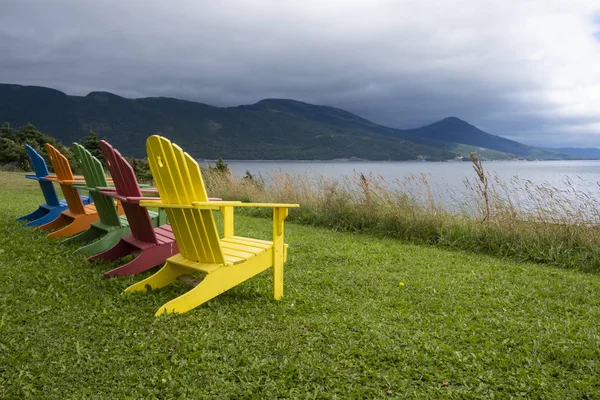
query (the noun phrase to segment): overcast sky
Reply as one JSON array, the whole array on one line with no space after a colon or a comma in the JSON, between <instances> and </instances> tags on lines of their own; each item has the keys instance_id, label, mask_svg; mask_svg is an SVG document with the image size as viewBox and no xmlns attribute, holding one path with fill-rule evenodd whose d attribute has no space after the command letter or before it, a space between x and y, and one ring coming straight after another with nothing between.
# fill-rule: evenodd
<instances>
[{"instance_id":1,"label":"overcast sky","mask_svg":"<svg viewBox=\"0 0 600 400\"><path fill-rule=\"evenodd\" d=\"M80 96L96 90L108 91L127 97L168 96L223 106L250 104L267 97L288 98L340 107L384 125L401 128L417 127L452 115L462 118L486 131L532 145L600 147L600 0L392 0L388 1L272 0L138 0L0 0L0 82L47 86Z\"/></svg>"}]
</instances>

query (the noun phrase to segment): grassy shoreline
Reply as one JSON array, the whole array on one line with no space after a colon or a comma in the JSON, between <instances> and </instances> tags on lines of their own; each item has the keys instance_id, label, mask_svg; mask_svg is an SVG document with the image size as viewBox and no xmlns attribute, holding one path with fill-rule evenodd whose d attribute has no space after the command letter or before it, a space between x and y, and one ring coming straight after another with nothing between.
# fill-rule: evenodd
<instances>
[{"instance_id":1,"label":"grassy shoreline","mask_svg":"<svg viewBox=\"0 0 600 400\"><path fill-rule=\"evenodd\" d=\"M291 246L285 274L285 297L278 303L271 298L270 274L262 274L184 315L153 318L156 307L187 289L180 284L144 295L120 296L121 290L141 277L101 280L100 275L114 264L87 264L82 256L70 255L72 249L22 227L13 218L35 207L41 198L34 183L23 179L22 174L0 174L0 398L341 398L481 398L500 397L557 398L595 398L600 396L600 335L597 322L600 318L600 275L536 264L518 263L488 256L403 243L393 239L335 231L292 223L286 224L286 240ZM271 221L239 215L235 227L242 234L269 237Z\"/></svg>"},{"instance_id":2,"label":"grassy shoreline","mask_svg":"<svg viewBox=\"0 0 600 400\"><path fill-rule=\"evenodd\" d=\"M389 182L379 176L358 174L340 179L330 179L320 176L291 175L281 171L273 173L267 183L259 178L248 176L241 178L214 170L206 170L205 179L208 190L215 196L229 199L299 203L302 207L290 212L289 221L341 231L367 233L380 237L389 237L419 244L435 245L440 247L510 258L514 260L549 264L563 268L573 268L591 272L600 272L600 202L586 193L578 191L567 182L567 188L563 190L516 179L506 182L487 174L475 158L475 172L472 177L465 179L466 194L456 201L458 210L450 210L435 197L426 175L410 176L406 179ZM264 211L248 210L251 215L264 215Z\"/></svg>"}]
</instances>

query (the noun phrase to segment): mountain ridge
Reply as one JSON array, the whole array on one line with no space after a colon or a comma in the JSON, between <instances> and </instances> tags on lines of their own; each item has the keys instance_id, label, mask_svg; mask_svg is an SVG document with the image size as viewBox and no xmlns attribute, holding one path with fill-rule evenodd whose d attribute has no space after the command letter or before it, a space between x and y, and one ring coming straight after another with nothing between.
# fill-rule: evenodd
<instances>
[{"instance_id":1,"label":"mountain ridge","mask_svg":"<svg viewBox=\"0 0 600 400\"><path fill-rule=\"evenodd\" d=\"M45 133L65 142L80 140L90 129L109 140L126 155L144 156L146 136L157 133L163 134L179 144L195 157L210 159L221 157L228 159L286 159L321 160L344 159L393 160L424 160L439 161L466 157L469 151L474 151L483 159L511 159L516 157L557 159L569 157L552 150L532 147L487 133L456 117L450 117L426 126L412 129L397 129L380 125L345 110L329 106L316 105L290 99L264 99L250 105L223 107L168 97L149 97L130 99L105 91L93 91L84 96L72 96L51 88L0 83L0 122L6 121L17 127L30 122ZM515 149L515 153L504 151L503 147L510 148L509 143Z\"/></svg>"}]
</instances>

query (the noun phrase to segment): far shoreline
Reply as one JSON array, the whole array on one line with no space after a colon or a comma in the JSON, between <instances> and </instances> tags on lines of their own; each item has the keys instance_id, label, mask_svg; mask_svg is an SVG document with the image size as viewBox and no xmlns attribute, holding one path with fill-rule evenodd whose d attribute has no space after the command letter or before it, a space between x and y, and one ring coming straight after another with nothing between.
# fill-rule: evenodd
<instances>
[{"instance_id":1,"label":"far shoreline","mask_svg":"<svg viewBox=\"0 0 600 400\"><path fill-rule=\"evenodd\" d=\"M273 163L277 162L300 163L420 163L470 163L471 159L457 160L442 160L438 161L416 160L377 160L355 159L343 159L321 160L282 159L245 159L223 159L224 162L250 162ZM532 160L524 159L512 159L488 160L482 159L481 162L554 162L577 161L600 161L600 159L566 159L552 160L536 159ZM217 161L216 159L195 159L199 162L204 163L213 163Z\"/></svg>"}]
</instances>

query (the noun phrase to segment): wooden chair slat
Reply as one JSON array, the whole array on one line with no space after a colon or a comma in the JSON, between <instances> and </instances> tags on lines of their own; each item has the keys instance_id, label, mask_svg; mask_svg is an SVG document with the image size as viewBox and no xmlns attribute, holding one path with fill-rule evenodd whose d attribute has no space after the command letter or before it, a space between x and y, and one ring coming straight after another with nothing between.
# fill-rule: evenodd
<instances>
[{"instance_id":1,"label":"wooden chair slat","mask_svg":"<svg viewBox=\"0 0 600 400\"><path fill-rule=\"evenodd\" d=\"M133 169L120 153L107 142L103 140L99 144L109 168L117 193L125 198L130 197L142 197L142 193ZM154 230L153 224L147 209L136 203L131 203L123 202L123 207L129 223L132 235L137 239L146 242L157 243L157 239Z\"/></svg>"},{"instance_id":2,"label":"wooden chair slat","mask_svg":"<svg viewBox=\"0 0 600 400\"><path fill-rule=\"evenodd\" d=\"M46 163L42 156L32 147L26 144L25 147L33 166L36 177L39 177L38 181L46 202L49 206L58 207L60 203L52 182L45 180L45 178L49 173Z\"/></svg>"},{"instance_id":3,"label":"wooden chair slat","mask_svg":"<svg viewBox=\"0 0 600 400\"><path fill-rule=\"evenodd\" d=\"M133 253L137 255L132 261L106 272L102 277L130 275L137 274L162 263L179 251L174 237L166 235L172 230L169 225L155 226L161 223L160 213L154 213L152 218L147 209L140 206L138 200L127 201L128 198L141 198L143 193L140 188L133 169L123 156L106 141L100 141L100 147L107 162L117 194L122 198L123 207L129 223L131 234L123 237L116 245L109 249L88 259L92 261L96 259L115 260ZM160 241L157 236L156 231L160 232Z\"/></svg>"},{"instance_id":4,"label":"wooden chair slat","mask_svg":"<svg viewBox=\"0 0 600 400\"><path fill-rule=\"evenodd\" d=\"M101 221L108 226L121 226L121 221L113 199L103 194L99 191L94 189L101 187L108 187L108 182L105 173L100 162L96 157L92 156L90 152L82 146L77 143L73 143L72 148L75 154L76 159L80 165L87 187L91 189L90 193L93 199Z\"/></svg>"},{"instance_id":5,"label":"wooden chair slat","mask_svg":"<svg viewBox=\"0 0 600 400\"><path fill-rule=\"evenodd\" d=\"M61 153L53 146L46 142L45 146L57 178L61 181L74 181L74 177L69 163L65 156ZM70 211L75 214L81 214L85 213L84 205L77 189L75 189L70 183L59 182L62 191Z\"/></svg>"}]
</instances>

